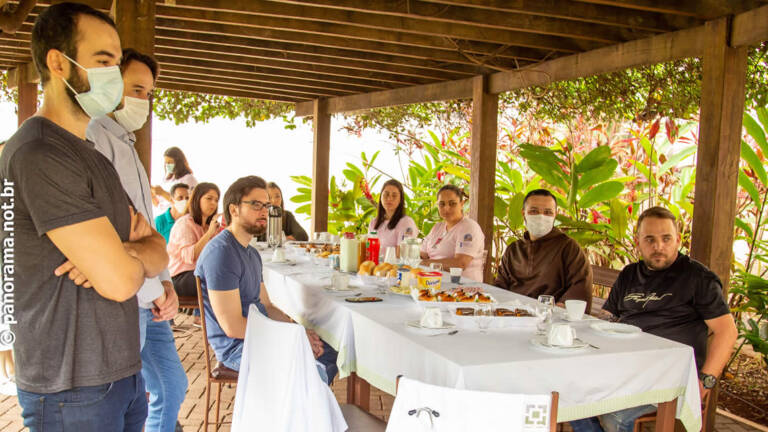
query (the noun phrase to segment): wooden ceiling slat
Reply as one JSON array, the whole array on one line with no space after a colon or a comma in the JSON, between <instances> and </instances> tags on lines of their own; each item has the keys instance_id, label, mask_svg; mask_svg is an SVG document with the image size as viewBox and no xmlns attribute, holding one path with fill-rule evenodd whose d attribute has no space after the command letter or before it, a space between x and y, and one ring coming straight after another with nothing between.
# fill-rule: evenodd
<instances>
[{"instance_id":1,"label":"wooden ceiling slat","mask_svg":"<svg viewBox=\"0 0 768 432\"><path fill-rule=\"evenodd\" d=\"M423 62L427 65L440 64L457 64L475 66L480 66L467 56L453 50L436 49L416 47L376 41L367 41L333 36L304 34L292 31L273 30L225 24L157 18L157 32L181 29L202 34L213 35L246 37L255 39L254 44L258 45L260 40L269 40L287 43L295 43L334 49L351 49L376 54L391 55L407 57ZM511 60L537 61L549 54L543 51L510 47L500 53L503 57L497 57L487 60L491 65L508 65ZM469 49L466 53L470 55L480 54ZM510 60L505 54L515 56Z\"/></svg>"},{"instance_id":2,"label":"wooden ceiling slat","mask_svg":"<svg viewBox=\"0 0 768 432\"><path fill-rule=\"evenodd\" d=\"M226 64L204 61L195 61L188 59L177 57L172 57L168 58L158 57L162 69L167 65L174 65L193 69L219 71L227 73L232 72L238 72L249 75L255 80L259 80L263 83L288 84L309 88L323 89L335 92L358 93L371 90L367 87L357 85L330 83L326 82L289 77L254 71L253 67L247 65L231 64Z\"/></svg>"},{"instance_id":3,"label":"wooden ceiling slat","mask_svg":"<svg viewBox=\"0 0 768 432\"><path fill-rule=\"evenodd\" d=\"M219 82L227 82L227 80L245 87L251 87L255 89L268 89L277 90L286 94L313 95L316 97L328 97L349 94L350 92L332 91L321 89L273 83L263 83L259 80L255 80L247 74L243 74L229 71L225 72L212 70L201 70L171 65L167 65L161 68L160 77L171 76L204 77Z\"/></svg>"},{"instance_id":4,"label":"wooden ceiling slat","mask_svg":"<svg viewBox=\"0 0 768 432\"><path fill-rule=\"evenodd\" d=\"M224 52L239 55L270 60L277 60L305 65L315 65L330 66L360 73L380 73L413 77L417 77L430 80L448 80L466 76L471 74L465 73L452 73L431 69L406 67L361 61L353 57L343 58L336 57L330 58L322 56L290 53L258 48L229 45L216 44L198 41L189 41L165 38L156 36L155 41L156 48L180 48L212 53Z\"/></svg>"},{"instance_id":5,"label":"wooden ceiling slat","mask_svg":"<svg viewBox=\"0 0 768 432\"><path fill-rule=\"evenodd\" d=\"M217 87L213 87L206 89L202 89L197 86L192 86L182 83L158 81L157 88L166 90L181 91L196 93L209 94L221 96L248 98L274 101L278 102L295 103L301 101L288 97L283 97L252 92L247 92L239 90Z\"/></svg>"},{"instance_id":6,"label":"wooden ceiling slat","mask_svg":"<svg viewBox=\"0 0 768 432\"><path fill-rule=\"evenodd\" d=\"M165 29L158 29L156 33L156 39L161 41L168 40L193 41L219 45L227 47L231 46L250 47L257 46L261 49L273 51L282 55L298 54L315 56L325 59L332 59L333 61L353 59L362 64L371 63L371 69L387 66L400 66L417 70L473 75L482 74L488 71L480 67L454 63L450 64L426 61L410 57L375 53L343 48L330 48L302 43L291 43L279 42L263 39L256 39L238 36L200 33L196 33L189 31Z\"/></svg>"},{"instance_id":7,"label":"wooden ceiling slat","mask_svg":"<svg viewBox=\"0 0 768 432\"><path fill-rule=\"evenodd\" d=\"M482 39L489 39L493 41L477 41L449 31L445 34L434 35L412 32L402 32L392 28L371 28L349 23L340 23L313 21L298 18L293 18L253 15L234 12L222 12L211 10L163 6L158 5L157 12L158 17L207 22L229 23L240 26L297 32L305 34L331 36L371 41L387 42L403 45L456 51L454 40L463 40L474 53L489 54L497 51L499 43L538 50L571 53L605 45L586 41L574 41L567 39L524 34L514 39L495 37L499 31L484 31ZM278 11L286 5L278 5ZM262 5L267 2L259 2L254 4ZM474 36L481 37L479 32Z\"/></svg>"},{"instance_id":8,"label":"wooden ceiling slat","mask_svg":"<svg viewBox=\"0 0 768 432\"><path fill-rule=\"evenodd\" d=\"M225 58L221 56L185 50L167 50L163 49L154 54L159 60L172 58L189 60L193 62L206 62L206 64L213 64L220 68L229 68L231 64L244 68L250 71L263 74L275 76L295 78L325 83L329 83L339 85L354 85L360 88L377 89L391 88L395 86L390 83L386 83L369 80L358 80L324 74L324 75L312 72L306 72L290 70L267 66L260 66L257 61L258 59L247 62L242 62L232 56Z\"/></svg>"},{"instance_id":9,"label":"wooden ceiling slat","mask_svg":"<svg viewBox=\"0 0 768 432\"><path fill-rule=\"evenodd\" d=\"M607 25L612 25L641 30L667 32L702 24L700 20L686 16L676 16L672 17L657 13L636 10L629 14L625 8L582 3L577 1L545 0L420 0L426 2L445 5L464 6L493 11L519 13Z\"/></svg>"},{"instance_id":10,"label":"wooden ceiling slat","mask_svg":"<svg viewBox=\"0 0 768 432\"><path fill-rule=\"evenodd\" d=\"M736 47L755 44L768 39L768 11L768 5L737 15L733 21L733 29L731 37L731 44Z\"/></svg>"},{"instance_id":11,"label":"wooden ceiling slat","mask_svg":"<svg viewBox=\"0 0 768 432\"><path fill-rule=\"evenodd\" d=\"M254 50L245 48L231 47L226 51L212 52L198 49L195 42L190 42L180 46L170 47L156 46L156 55L165 55L184 56L191 59L199 59L246 64L289 71L306 72L322 76L330 76L356 80L360 82L370 82L374 85L384 82L397 86L408 85L416 85L438 80L447 80L446 75L440 78L405 75L399 75L357 70L335 66L331 66L269 58L264 56L252 55ZM175 45L182 45L182 42Z\"/></svg>"},{"instance_id":12,"label":"wooden ceiling slat","mask_svg":"<svg viewBox=\"0 0 768 432\"><path fill-rule=\"evenodd\" d=\"M272 0L282 3L329 8L370 14L375 13L412 20L423 21L445 23L451 25L468 25L479 28L516 31L608 43L615 43L627 40L627 30L611 25L591 23L512 12L489 11L484 9L456 6L444 6L422 2L394 2L390 0L369 0L364 3L354 0ZM650 32L641 30L633 34L634 38L651 36Z\"/></svg>"},{"instance_id":13,"label":"wooden ceiling slat","mask_svg":"<svg viewBox=\"0 0 768 432\"><path fill-rule=\"evenodd\" d=\"M726 1L718 0L678 0L674 1L664 0L575 0L587 3L619 7L633 10L637 10L674 15L681 15L699 18L700 19L710 19L741 12L758 7L763 3L755 0L730 0Z\"/></svg>"},{"instance_id":14,"label":"wooden ceiling slat","mask_svg":"<svg viewBox=\"0 0 768 432\"><path fill-rule=\"evenodd\" d=\"M569 38L530 33L518 30L491 29L460 23L449 23L412 18L307 6L286 3L282 4L271 2L255 2L251 0L176 0L177 11L183 7L198 8L202 11L235 20L241 20L239 16L250 22L249 14L261 17L259 21L266 20L278 28L305 28L308 32L333 33L366 39L383 40L409 39L405 36L410 36L415 43L419 43L418 35L451 38L565 52L579 52L600 47L612 41L597 42L586 40L576 41ZM427 42L430 47L435 42ZM242 21L234 21L242 25Z\"/></svg>"},{"instance_id":15,"label":"wooden ceiling slat","mask_svg":"<svg viewBox=\"0 0 768 432\"><path fill-rule=\"evenodd\" d=\"M166 82L173 82L186 83L204 88L209 85L224 87L252 92L258 92L266 94L274 93L304 99L312 99L320 97L328 97L334 95L328 94L322 94L310 92L304 92L266 86L260 86L257 82L232 79L228 77L222 78L211 75L191 74L186 72L170 71L164 71L161 75L162 80Z\"/></svg>"}]
</instances>

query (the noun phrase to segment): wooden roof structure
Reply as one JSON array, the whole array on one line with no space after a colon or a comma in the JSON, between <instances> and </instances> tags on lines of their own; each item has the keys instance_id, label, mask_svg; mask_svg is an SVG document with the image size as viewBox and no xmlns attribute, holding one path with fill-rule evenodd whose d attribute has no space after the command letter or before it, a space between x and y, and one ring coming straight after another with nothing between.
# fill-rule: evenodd
<instances>
[{"instance_id":1,"label":"wooden roof structure","mask_svg":"<svg viewBox=\"0 0 768 432\"><path fill-rule=\"evenodd\" d=\"M468 79L474 76L530 69L545 61L702 26L706 21L745 12L766 4L767 0L535 0L157 0L154 5L154 53L162 67L158 88L290 102L301 102ZM35 16L51 1L40 1L15 35L0 34L0 71L31 63L29 40ZM86 0L88 4L108 12L112 7L112 0ZM454 91L458 96L470 97L469 92Z\"/></svg>"}]
</instances>

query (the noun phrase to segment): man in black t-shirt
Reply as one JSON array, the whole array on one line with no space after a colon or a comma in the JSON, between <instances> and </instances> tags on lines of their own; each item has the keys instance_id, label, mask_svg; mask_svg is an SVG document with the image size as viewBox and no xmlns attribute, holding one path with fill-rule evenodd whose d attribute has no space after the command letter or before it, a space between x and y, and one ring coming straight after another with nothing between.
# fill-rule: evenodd
<instances>
[{"instance_id":1,"label":"man in black t-shirt","mask_svg":"<svg viewBox=\"0 0 768 432\"><path fill-rule=\"evenodd\" d=\"M646 210L639 216L635 241L643 260L626 266L619 275L603 308L603 318L637 326L646 332L685 344L693 347L700 379L700 390L702 399L716 383L731 354L738 335L734 321L723 295L720 279L704 265L679 252L681 238L674 215L666 208L654 207ZM609 432L628 432L633 430L634 419L646 413L655 411L655 406L647 405L607 414L600 417L570 422L575 432L581 432L605 430ZM712 338L707 350L707 336L711 330Z\"/></svg>"},{"instance_id":2,"label":"man in black t-shirt","mask_svg":"<svg viewBox=\"0 0 768 432\"><path fill-rule=\"evenodd\" d=\"M7 211L3 231L3 289L12 288L14 305L11 314L4 308L2 317L15 335L16 380L24 424L31 432L42 431L141 431L147 414L147 402L140 370L137 292L146 277L156 276L167 264L164 240L131 205L112 164L84 139L90 116L99 116L113 110L122 96L122 78L117 67L123 54L114 22L104 14L82 4L60 3L43 10L37 17L31 39L33 57L43 85L44 103L36 115L26 121L6 144L0 157L0 200Z\"/></svg>"}]
</instances>

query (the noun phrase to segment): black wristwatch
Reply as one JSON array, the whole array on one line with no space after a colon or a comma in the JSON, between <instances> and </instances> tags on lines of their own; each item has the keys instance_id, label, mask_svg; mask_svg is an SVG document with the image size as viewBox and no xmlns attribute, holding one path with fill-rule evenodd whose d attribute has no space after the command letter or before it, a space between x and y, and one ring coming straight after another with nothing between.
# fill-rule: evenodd
<instances>
[{"instance_id":1,"label":"black wristwatch","mask_svg":"<svg viewBox=\"0 0 768 432\"><path fill-rule=\"evenodd\" d=\"M715 376L707 374L701 373L699 375L699 379L701 380L702 384L705 389L710 389L714 388L717 382L717 378Z\"/></svg>"}]
</instances>

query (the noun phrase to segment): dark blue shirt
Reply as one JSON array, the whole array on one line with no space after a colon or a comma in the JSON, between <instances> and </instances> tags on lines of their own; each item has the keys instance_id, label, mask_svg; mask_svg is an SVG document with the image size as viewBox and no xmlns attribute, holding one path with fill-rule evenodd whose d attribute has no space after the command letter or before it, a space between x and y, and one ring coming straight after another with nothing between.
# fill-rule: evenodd
<instances>
[{"instance_id":1,"label":"dark blue shirt","mask_svg":"<svg viewBox=\"0 0 768 432\"><path fill-rule=\"evenodd\" d=\"M207 244L199 256L194 274L200 278L203 298L208 340L220 362L229 363L230 355L237 354L239 346L243 344L243 340L228 337L223 330L213 312L208 295L208 290L223 291L239 290L243 316L247 317L249 307L252 303L266 316L266 309L260 301L260 288L263 280L262 273L262 262L259 253L251 246L243 247L229 230L224 230Z\"/></svg>"}]
</instances>

